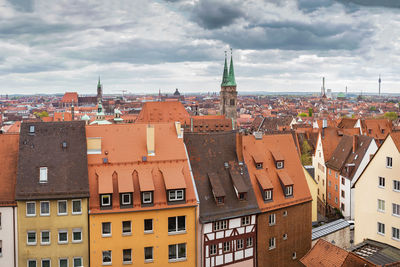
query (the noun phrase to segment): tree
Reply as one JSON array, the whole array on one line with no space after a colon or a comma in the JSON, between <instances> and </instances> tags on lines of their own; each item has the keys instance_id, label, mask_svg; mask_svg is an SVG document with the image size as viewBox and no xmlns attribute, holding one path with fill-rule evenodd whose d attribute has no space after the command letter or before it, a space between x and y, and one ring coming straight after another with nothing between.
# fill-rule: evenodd
<instances>
[{"instance_id":1,"label":"tree","mask_svg":"<svg viewBox=\"0 0 400 267\"><path fill-rule=\"evenodd\" d=\"M310 154L311 150L312 149L307 140L304 140L302 146L301 153L302 151L301 158L302 165L307 166L305 165L310 165L312 164L311 153Z\"/></svg>"},{"instance_id":2,"label":"tree","mask_svg":"<svg viewBox=\"0 0 400 267\"><path fill-rule=\"evenodd\" d=\"M395 120L398 118L398 114L395 112L387 112L384 114L384 118L394 121Z\"/></svg>"},{"instance_id":3,"label":"tree","mask_svg":"<svg viewBox=\"0 0 400 267\"><path fill-rule=\"evenodd\" d=\"M375 106L372 106L368 109L371 111L376 111L377 110Z\"/></svg>"},{"instance_id":4,"label":"tree","mask_svg":"<svg viewBox=\"0 0 400 267\"><path fill-rule=\"evenodd\" d=\"M299 113L298 116L301 117L307 117L308 116L307 113L301 112L303 113Z\"/></svg>"},{"instance_id":5,"label":"tree","mask_svg":"<svg viewBox=\"0 0 400 267\"><path fill-rule=\"evenodd\" d=\"M308 111L308 116L311 117L312 117L313 113L313 109L311 108L309 108Z\"/></svg>"},{"instance_id":6,"label":"tree","mask_svg":"<svg viewBox=\"0 0 400 267\"><path fill-rule=\"evenodd\" d=\"M49 115L47 111L43 111L41 112L34 112L34 114L35 116L41 118L46 117L50 116Z\"/></svg>"}]
</instances>

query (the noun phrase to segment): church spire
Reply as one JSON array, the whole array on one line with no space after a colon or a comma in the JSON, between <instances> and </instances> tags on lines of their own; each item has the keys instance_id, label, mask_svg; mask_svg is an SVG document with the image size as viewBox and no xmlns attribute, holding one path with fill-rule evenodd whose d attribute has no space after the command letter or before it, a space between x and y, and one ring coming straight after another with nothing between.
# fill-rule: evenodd
<instances>
[{"instance_id":1,"label":"church spire","mask_svg":"<svg viewBox=\"0 0 400 267\"><path fill-rule=\"evenodd\" d=\"M225 53L225 59L224 68L222 80L221 86L226 86L228 84L229 80L228 74L227 61L226 50Z\"/></svg>"},{"instance_id":2,"label":"church spire","mask_svg":"<svg viewBox=\"0 0 400 267\"><path fill-rule=\"evenodd\" d=\"M232 47L231 50L231 57L229 70L228 83L229 86L236 86L235 76L234 71L233 62L232 51Z\"/></svg>"}]
</instances>

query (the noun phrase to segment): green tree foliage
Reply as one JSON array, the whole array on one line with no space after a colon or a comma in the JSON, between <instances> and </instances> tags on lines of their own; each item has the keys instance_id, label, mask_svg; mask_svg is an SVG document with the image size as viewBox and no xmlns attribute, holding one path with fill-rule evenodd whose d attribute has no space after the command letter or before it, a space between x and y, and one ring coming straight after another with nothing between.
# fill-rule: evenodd
<instances>
[{"instance_id":1,"label":"green tree foliage","mask_svg":"<svg viewBox=\"0 0 400 267\"><path fill-rule=\"evenodd\" d=\"M301 117L306 117L309 115L307 113L301 112L303 113L299 113L298 116Z\"/></svg>"},{"instance_id":2,"label":"green tree foliage","mask_svg":"<svg viewBox=\"0 0 400 267\"><path fill-rule=\"evenodd\" d=\"M311 117L312 117L313 113L313 112L312 108L309 108L308 111L308 116Z\"/></svg>"},{"instance_id":3,"label":"green tree foliage","mask_svg":"<svg viewBox=\"0 0 400 267\"><path fill-rule=\"evenodd\" d=\"M312 164L311 153L311 149L312 149L307 140L304 140L301 151L302 151L301 158L302 165L310 165Z\"/></svg>"},{"instance_id":4,"label":"green tree foliage","mask_svg":"<svg viewBox=\"0 0 400 267\"><path fill-rule=\"evenodd\" d=\"M34 114L35 116L41 118L46 117L50 116L49 115L47 111L43 111L41 112L34 112Z\"/></svg>"},{"instance_id":5,"label":"green tree foliage","mask_svg":"<svg viewBox=\"0 0 400 267\"><path fill-rule=\"evenodd\" d=\"M395 120L398 118L398 114L395 112L387 112L384 114L384 118L394 121Z\"/></svg>"},{"instance_id":6,"label":"green tree foliage","mask_svg":"<svg viewBox=\"0 0 400 267\"><path fill-rule=\"evenodd\" d=\"M377 110L375 106L372 106L368 109L371 111L376 111Z\"/></svg>"}]
</instances>

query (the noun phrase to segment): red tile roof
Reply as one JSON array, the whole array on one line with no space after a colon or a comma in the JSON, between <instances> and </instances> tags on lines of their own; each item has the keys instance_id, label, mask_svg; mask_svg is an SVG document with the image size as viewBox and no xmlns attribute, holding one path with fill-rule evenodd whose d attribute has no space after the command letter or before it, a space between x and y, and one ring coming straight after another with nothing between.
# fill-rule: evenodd
<instances>
[{"instance_id":1,"label":"red tile roof","mask_svg":"<svg viewBox=\"0 0 400 267\"><path fill-rule=\"evenodd\" d=\"M0 160L1 164L0 177L0 206L15 205L15 187L17 172L18 153L19 147L19 134L0 134Z\"/></svg>"},{"instance_id":2,"label":"red tile roof","mask_svg":"<svg viewBox=\"0 0 400 267\"><path fill-rule=\"evenodd\" d=\"M69 103L73 102L77 104L78 102L78 96L77 92L66 92L62 98L61 101L63 103Z\"/></svg>"}]
</instances>

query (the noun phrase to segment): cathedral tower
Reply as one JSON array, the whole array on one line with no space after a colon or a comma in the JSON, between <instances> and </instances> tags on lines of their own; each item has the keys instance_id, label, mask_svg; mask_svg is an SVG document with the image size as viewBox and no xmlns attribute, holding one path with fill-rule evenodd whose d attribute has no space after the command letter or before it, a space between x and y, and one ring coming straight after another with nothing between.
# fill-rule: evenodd
<instances>
[{"instance_id":1,"label":"cathedral tower","mask_svg":"<svg viewBox=\"0 0 400 267\"><path fill-rule=\"evenodd\" d=\"M98 100L102 100L102 86L100 82L100 76L99 78L97 88L97 103L100 101Z\"/></svg>"},{"instance_id":2,"label":"cathedral tower","mask_svg":"<svg viewBox=\"0 0 400 267\"><path fill-rule=\"evenodd\" d=\"M221 115L224 115L229 118L236 120L237 116L237 98L236 83L235 79L233 63L232 54L232 49L231 52L231 58L230 65L228 73L226 51L225 54L225 59L224 68L221 86L220 97L220 111Z\"/></svg>"}]
</instances>

